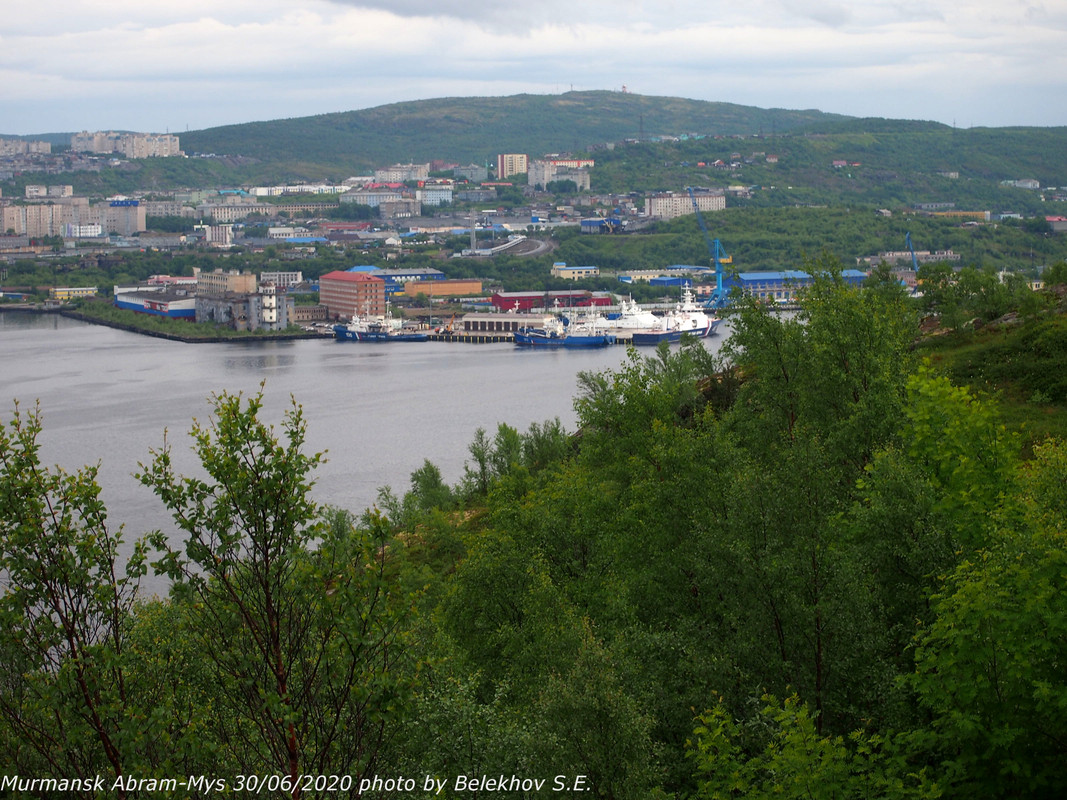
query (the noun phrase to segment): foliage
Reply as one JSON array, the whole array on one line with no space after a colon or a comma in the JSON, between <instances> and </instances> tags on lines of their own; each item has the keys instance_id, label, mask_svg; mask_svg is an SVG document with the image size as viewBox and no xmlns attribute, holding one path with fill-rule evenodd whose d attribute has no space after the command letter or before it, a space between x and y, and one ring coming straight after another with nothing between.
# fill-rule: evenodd
<instances>
[{"instance_id":1,"label":"foliage","mask_svg":"<svg viewBox=\"0 0 1067 800\"><path fill-rule=\"evenodd\" d=\"M697 797L714 800L738 797L843 800L850 798L940 798L941 790L928 775L909 764L899 739L856 730L847 737L820 736L810 710L794 694L781 703L773 696L764 696L757 721L741 727L721 703L698 717L693 739L688 744L699 778Z\"/></svg>"},{"instance_id":2,"label":"foliage","mask_svg":"<svg viewBox=\"0 0 1067 800\"><path fill-rule=\"evenodd\" d=\"M1062 768L1063 744L1067 739L1064 723L1067 695L1062 669L1067 639L1067 615L1062 588L1067 572L1064 535L1067 452L1062 443L1053 441L1035 449L1035 460L1020 476L1020 493L992 515L996 533L976 556L961 561L933 601L937 619L916 634L916 670L911 682L934 719L926 732L929 748L945 760L947 776L954 781L960 794L973 797L1056 797L1067 791Z\"/></svg>"},{"instance_id":3,"label":"foliage","mask_svg":"<svg viewBox=\"0 0 1067 800\"><path fill-rule=\"evenodd\" d=\"M308 491L323 456L303 454L304 421L295 400L278 434L259 420L263 396L217 395L211 421L192 428L199 477L176 475L167 441L138 475L175 515L185 547L152 537L174 589L168 600L137 604L126 593L105 664L122 669L126 694L103 728L116 730L133 767L197 774L207 768L294 775L299 772L584 775L598 797L1060 797L1067 686L1063 676L1067 447L1035 442L1025 462L996 401L952 382L965 359L983 375L1026 354L1027 371L1051 389L1062 357L1057 317L1040 309L1016 328L955 334L950 341L972 343L959 361L923 362L915 348L916 308L884 268L861 288L844 283L832 252L802 263L816 277L793 314L739 297L731 311L732 337L716 359L698 340L630 356L618 371L582 374L574 435L558 422L475 432L462 482L450 488L430 461L414 471L402 497L384 488L377 508L360 515L314 507ZM105 762L104 750L77 715L86 702L69 693L28 693L27 687L57 686L84 663L68 656L47 667L24 638L0 631L1 699L26 717L82 731L65 752L84 770ZM963 277L936 269L948 294L960 283L991 312L1004 298L982 269ZM45 751L25 744L17 728L0 732L14 769L40 769ZM4 474L4 508L23 509L36 490L18 468ZM73 548L79 558L107 539L103 534ZM98 597L119 596L107 578Z\"/></svg>"},{"instance_id":4,"label":"foliage","mask_svg":"<svg viewBox=\"0 0 1067 800\"><path fill-rule=\"evenodd\" d=\"M215 398L213 419L206 425L195 423L190 436L208 479L177 476L167 442L137 477L159 495L187 537L184 552L174 549L163 534L154 534L153 545L163 553L158 566L174 583L175 600L190 617L187 631L210 666L221 691L214 699L221 709L214 735L225 742L242 771L288 775L294 783L302 773L372 775L378 758L396 727L392 706L403 695L403 682L397 671L403 602L385 580L385 527L374 518L366 530L354 530L344 517L332 516L332 524L315 524L317 511L309 496L312 472L323 456L303 454L305 422L295 402L283 421L284 442L258 418L263 393L248 399L224 393Z\"/></svg>"},{"instance_id":5,"label":"foliage","mask_svg":"<svg viewBox=\"0 0 1067 800\"><path fill-rule=\"evenodd\" d=\"M0 429L0 571L5 583L0 603L0 653L4 665L0 696L0 713L5 727L2 770L90 779L101 773L119 776L149 765L139 759L139 740L152 734L154 720L137 715L130 694L126 628L145 567L145 545L140 541L121 559L122 532L110 530L96 479L97 467L85 467L75 473L43 467L39 458L40 411L36 408L25 416L16 405L11 421Z\"/></svg>"}]
</instances>

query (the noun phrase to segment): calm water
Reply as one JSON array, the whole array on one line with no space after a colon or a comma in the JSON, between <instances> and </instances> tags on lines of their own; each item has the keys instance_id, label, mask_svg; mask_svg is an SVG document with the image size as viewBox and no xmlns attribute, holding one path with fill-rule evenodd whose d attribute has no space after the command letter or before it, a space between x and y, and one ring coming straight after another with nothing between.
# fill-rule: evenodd
<instances>
[{"instance_id":1,"label":"calm water","mask_svg":"<svg viewBox=\"0 0 1067 800\"><path fill-rule=\"evenodd\" d=\"M519 350L512 344L399 343L382 345L314 340L244 344L187 344L170 342L49 315L0 313L0 419L9 420L15 398L26 409L39 400L43 416L42 453L44 462L73 470L84 464L100 462L99 480L112 523L124 523L127 540L153 529L174 530L163 505L131 476L168 433L178 470L190 475L197 470L188 435L192 418L208 418L212 393L224 391L254 393L265 380L263 419L279 424L292 396L302 405L308 425L308 452L327 451L327 462L317 471L316 500L359 512L374 503L379 488L388 484L399 494L408 488L410 474L428 459L437 465L450 485L461 479L468 446L479 426L492 433L501 421L524 431L530 424L559 417L570 431L576 424L572 405L579 371L615 369L626 359L625 347L569 352ZM706 345L716 350L728 333L724 325Z\"/></svg>"}]
</instances>

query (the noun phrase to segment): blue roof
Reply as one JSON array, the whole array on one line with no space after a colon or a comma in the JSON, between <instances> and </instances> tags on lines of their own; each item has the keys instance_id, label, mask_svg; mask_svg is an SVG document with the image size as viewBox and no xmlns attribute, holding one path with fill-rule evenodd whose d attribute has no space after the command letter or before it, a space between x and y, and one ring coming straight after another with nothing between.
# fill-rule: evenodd
<instances>
[{"instance_id":1,"label":"blue roof","mask_svg":"<svg viewBox=\"0 0 1067 800\"><path fill-rule=\"evenodd\" d=\"M787 280L798 281L803 281L810 280L811 276L805 272L797 270L786 270L784 271L746 272L738 273L739 279L745 281L783 281Z\"/></svg>"},{"instance_id":2,"label":"blue roof","mask_svg":"<svg viewBox=\"0 0 1067 800\"><path fill-rule=\"evenodd\" d=\"M345 271L350 272L362 272L366 273L378 271L378 267L371 265L352 266Z\"/></svg>"}]
</instances>

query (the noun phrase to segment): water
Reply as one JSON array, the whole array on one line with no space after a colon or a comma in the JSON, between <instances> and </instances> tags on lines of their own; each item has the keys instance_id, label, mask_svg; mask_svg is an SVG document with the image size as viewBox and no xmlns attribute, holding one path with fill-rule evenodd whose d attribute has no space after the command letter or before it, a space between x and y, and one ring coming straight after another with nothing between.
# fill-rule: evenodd
<instances>
[{"instance_id":1,"label":"water","mask_svg":"<svg viewBox=\"0 0 1067 800\"><path fill-rule=\"evenodd\" d=\"M461 480L468 446L480 426L491 435L502 421L524 432L531 424L559 417L569 431L576 426L573 404L579 372L615 369L626 360L626 347L571 351L523 351L510 344L408 343L343 343L330 340L209 344L176 343L50 315L4 313L0 315L0 420L9 421L15 398L25 410L39 400L43 417L42 462L72 471L83 465L101 463L98 478L112 524L125 524L127 540L153 529L175 530L160 501L132 477L140 462L148 462L151 449L161 447L166 429L178 471L195 475L198 466L188 434L193 417L206 421L211 411L210 396L220 391L255 393L265 381L263 420L279 425L292 396L303 408L307 425L307 452L327 451L327 462L317 470L314 499L358 513L375 502L380 487L389 485L399 494L408 488L410 476L427 458L440 468L448 484ZM728 333L725 324L706 345L716 350Z\"/></svg>"}]
</instances>

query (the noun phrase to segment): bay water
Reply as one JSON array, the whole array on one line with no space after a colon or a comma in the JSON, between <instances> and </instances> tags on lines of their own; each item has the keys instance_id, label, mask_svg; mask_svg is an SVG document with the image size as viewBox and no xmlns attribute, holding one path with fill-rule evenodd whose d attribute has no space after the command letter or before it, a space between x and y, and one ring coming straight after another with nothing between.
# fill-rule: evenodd
<instances>
[{"instance_id":1,"label":"bay water","mask_svg":"<svg viewBox=\"0 0 1067 800\"><path fill-rule=\"evenodd\" d=\"M360 513L375 503L380 487L389 486L399 495L407 490L411 473L428 459L440 468L447 484L462 479L468 446L481 426L491 436L502 422L524 431L533 423L559 418L570 432L577 426L573 406L579 372L613 370L627 362L627 348L620 346L588 350L525 350L510 344L336 342L332 339L196 344L174 342L68 319L57 314L0 313L0 420L9 421L16 399L24 412L39 403L44 427L40 438L42 462L72 471L86 464L99 464L98 479L112 526L124 525L127 541L155 528L174 534L177 529L159 499L133 478L140 462L147 463L168 436L177 470L188 475L200 474L189 434L192 420L209 421L212 395L221 392L255 394L263 386L262 420L272 423L280 436L283 416L293 400L301 405L307 422L306 452L326 451L326 462L315 472L314 500ZM716 351L729 334L727 320L705 345Z\"/></svg>"}]
</instances>

